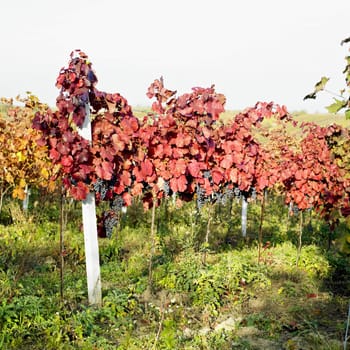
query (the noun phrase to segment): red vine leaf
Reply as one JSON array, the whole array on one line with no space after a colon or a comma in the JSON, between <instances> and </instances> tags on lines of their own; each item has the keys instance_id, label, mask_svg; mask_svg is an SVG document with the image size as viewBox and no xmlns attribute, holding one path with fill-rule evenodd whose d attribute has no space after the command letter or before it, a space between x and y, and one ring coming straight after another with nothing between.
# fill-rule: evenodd
<instances>
[{"instance_id":1,"label":"red vine leaf","mask_svg":"<svg viewBox=\"0 0 350 350\"><path fill-rule=\"evenodd\" d=\"M96 175L100 178L106 180L111 180L113 172L113 163L107 162L108 161L104 161L101 163L96 164Z\"/></svg>"},{"instance_id":2,"label":"red vine leaf","mask_svg":"<svg viewBox=\"0 0 350 350\"><path fill-rule=\"evenodd\" d=\"M185 176L183 175L179 176L181 177L176 178L172 178L170 181L170 187L173 192L185 192L187 187L187 180Z\"/></svg>"},{"instance_id":3,"label":"red vine leaf","mask_svg":"<svg viewBox=\"0 0 350 350\"><path fill-rule=\"evenodd\" d=\"M201 168L200 163L196 162L198 161L192 161L188 166L188 170L191 176L193 176L195 178L199 177L199 176L201 172Z\"/></svg>"},{"instance_id":4,"label":"red vine leaf","mask_svg":"<svg viewBox=\"0 0 350 350\"><path fill-rule=\"evenodd\" d=\"M82 200L86 199L88 192L89 194L89 189L86 184L81 181L79 181L76 186L73 186L70 191L73 198L74 198L77 200Z\"/></svg>"}]
</instances>

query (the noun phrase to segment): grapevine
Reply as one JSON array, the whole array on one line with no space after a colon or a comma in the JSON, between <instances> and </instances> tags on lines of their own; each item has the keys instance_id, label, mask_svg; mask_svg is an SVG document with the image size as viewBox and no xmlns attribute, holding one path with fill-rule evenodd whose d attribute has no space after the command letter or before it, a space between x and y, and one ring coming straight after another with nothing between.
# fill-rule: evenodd
<instances>
[{"instance_id":1,"label":"grapevine","mask_svg":"<svg viewBox=\"0 0 350 350\"><path fill-rule=\"evenodd\" d=\"M226 101L223 95L216 92L214 86L207 88L193 88L191 92L177 97L176 91L165 88L163 78L157 79L148 87L147 96L153 100L152 111L141 120L135 117L126 99L117 93L112 94L99 91L96 87L98 79L86 54L80 51L74 51L68 65L60 71L56 84L60 91L57 101L57 111L47 110L37 112L32 127L42 132L37 144L47 147L48 155L54 166L59 167L60 175L69 194L79 200L84 199L89 191L95 191L97 201L121 202L125 206L130 205L134 197L141 197L145 210L159 204L162 199L176 193L178 200L188 201L195 198L199 209L207 202L225 203L233 198L243 196L249 199L260 198L266 189L273 189L285 194L286 204L292 202L300 211L312 207L328 218L334 209L341 208L348 199L345 188L349 187L340 163L334 160L329 148L336 132L310 124L299 126L305 136L293 143L286 134L286 125L298 126L284 106L261 102L237 114L232 120L224 125L219 119ZM92 117L92 143L85 140L76 132L85 119L88 103ZM279 122L281 132L264 131L262 125L265 118L274 118ZM272 140L267 148L257 137L259 130Z\"/></svg>"}]
</instances>

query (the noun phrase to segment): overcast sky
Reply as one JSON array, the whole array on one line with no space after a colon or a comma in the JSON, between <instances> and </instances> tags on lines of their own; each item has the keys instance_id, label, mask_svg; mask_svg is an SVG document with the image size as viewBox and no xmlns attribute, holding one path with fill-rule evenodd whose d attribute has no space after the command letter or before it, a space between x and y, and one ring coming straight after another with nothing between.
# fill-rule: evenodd
<instances>
[{"instance_id":1,"label":"overcast sky","mask_svg":"<svg viewBox=\"0 0 350 350\"><path fill-rule=\"evenodd\" d=\"M70 51L81 48L88 55L99 78L98 89L109 92L119 92L133 105L151 105L145 94L151 82L162 75L167 87L180 93L189 92L193 86L207 87L215 84L217 91L226 95L228 109L240 109L254 105L258 101L273 101L287 106L290 111L300 110L324 112L324 107L332 102L332 96L323 92L317 100L303 101L303 96L312 91L315 83L324 75L331 78L328 88L337 92L345 86L343 74L348 47L340 45L341 40L350 36L350 0L243 0L239 1L231 0L113 0L1 0L0 96L11 97L31 91L43 101L53 105L58 92L54 84L60 68L68 63Z\"/></svg>"}]
</instances>

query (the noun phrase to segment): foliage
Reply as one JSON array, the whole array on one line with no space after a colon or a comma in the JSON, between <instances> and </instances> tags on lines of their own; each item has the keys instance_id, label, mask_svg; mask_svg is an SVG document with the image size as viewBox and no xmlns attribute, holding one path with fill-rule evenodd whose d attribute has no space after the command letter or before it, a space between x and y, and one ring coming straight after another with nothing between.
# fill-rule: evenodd
<instances>
[{"instance_id":1,"label":"foliage","mask_svg":"<svg viewBox=\"0 0 350 350\"><path fill-rule=\"evenodd\" d=\"M346 87L340 91L340 95L336 94L338 98L334 98L334 102L326 108L331 113L337 113L343 110L347 119L350 119L350 89L349 91L350 83L350 55L345 57L346 63L345 69L344 69L343 73L345 76ZM320 81L316 84L313 92L305 96L304 99L315 99L318 93L325 90L326 92L326 85L329 80L330 79L326 77L322 77ZM347 39L342 40L341 45L350 43L350 38L345 38Z\"/></svg>"},{"instance_id":2,"label":"foliage","mask_svg":"<svg viewBox=\"0 0 350 350\"><path fill-rule=\"evenodd\" d=\"M36 113L28 135L35 135L36 148L43 152L42 160L52 160L48 182L62 178L68 194L76 200L83 200L89 192L95 192L100 208L99 235L112 238L101 245L101 268L104 286L103 306L98 310L85 305L84 247L80 230L81 220L70 212L71 223L65 226L65 246L62 251L56 236L57 225L47 221L58 216L57 204L44 219L34 216L18 220L11 225L1 226L0 249L5 253L0 256L1 301L0 318L0 345L6 349L31 347L100 349L178 348L233 348L237 346L257 347L250 338L242 339L238 332L240 328L253 327L265 337L290 340L291 332L315 329L323 292L333 304L332 293L347 293L347 288L332 290L334 280L341 272L347 277L347 255L336 255L332 260L322 248L324 237L319 226L312 226L311 217L305 234L308 245L298 251L299 267L295 268L295 246L288 241L297 231L297 219L284 209L286 203L298 210L318 211L314 221L326 220L335 235L334 225L350 214L349 195L348 161L343 152L349 140L349 133L336 125L324 127L311 123L297 124L284 106L262 102L237 114L232 120L222 123L219 115L224 111L225 97L211 88L193 88L191 92L180 96L165 87L162 78L154 81L148 89L148 97L155 99L151 110L143 119L135 117L125 97L96 90L97 78L86 53L74 51L67 66L60 71L56 85L60 90L55 111L43 106L34 98L29 98L29 105ZM245 242L240 238L238 214L240 198L248 199L250 211L249 229ZM241 320L235 320L235 326L221 332L216 328L221 320L234 312L242 314ZM92 140L84 139L80 130L87 116L92 118ZM259 205L262 199L266 200L268 223L264 225ZM64 271L64 298L60 298L58 273ZM265 129L264 124L268 118L274 120L279 128ZM299 137L293 140L287 130L292 127L299 130ZM255 300L260 298L264 304L252 312ZM259 230L259 260L255 249ZM320 92L326 83L325 78L316 88ZM338 316L343 318L344 308L341 304ZM260 234L264 229L269 231L265 238ZM150 224L153 234L150 240L148 233ZM310 312L305 316L300 311L304 308ZM120 210L128 206L126 216ZM206 251L206 260L201 255L202 249ZM152 214L144 210L152 207Z\"/></svg>"},{"instance_id":3,"label":"foliage","mask_svg":"<svg viewBox=\"0 0 350 350\"><path fill-rule=\"evenodd\" d=\"M348 201L347 194L348 182L345 178L345 173L332 158L327 140L334 131L311 123L298 125L284 106L272 103L258 102L254 107L246 109L224 124L219 121L220 114L224 111L225 97L215 91L214 86L207 88L193 88L192 92L177 97L176 92L165 88L163 79L156 79L148 89L147 96L154 99L152 110L141 120L135 117L125 98L118 94L105 93L96 89L97 77L86 54L78 50L72 53L68 66L60 71L56 85L61 90L57 100L57 112L47 111L37 113L32 126L41 132L40 145L46 145L51 162L59 167L67 193L79 200L84 199L88 192L95 191L97 202L108 201L111 209L99 216L98 230L101 237L110 235L119 219L122 206L130 206L135 198L140 197L145 209L160 205L161 200L174 194L178 203L195 199L199 210L205 202L225 202L236 194L248 198L261 197L265 190L276 190L285 193L285 201L302 210L316 208L332 225L337 221L333 214ZM91 114L92 142L83 138L79 131L86 117ZM262 128L262 122L271 118L277 120L284 132L280 134ZM286 131L289 125L299 128L305 136L297 141L292 141ZM260 136L274 140L273 147L264 146ZM321 91L324 82L316 88Z\"/></svg>"},{"instance_id":4,"label":"foliage","mask_svg":"<svg viewBox=\"0 0 350 350\"><path fill-rule=\"evenodd\" d=\"M264 274L264 266L251 266L251 256L245 256L244 253L238 255L232 252L220 255L220 260L206 266L201 266L201 260L200 256L192 253L179 258L177 263L170 262L165 266L160 267L156 272L156 279L159 286L174 293L185 293L189 299L193 304L203 310L215 315L220 307L227 302L227 298L232 299L238 298L238 300L244 297L244 289L248 286L256 286L256 288L262 288L269 285L270 281ZM221 271L225 271L224 276Z\"/></svg>"},{"instance_id":5,"label":"foliage","mask_svg":"<svg viewBox=\"0 0 350 350\"><path fill-rule=\"evenodd\" d=\"M299 209L305 209L313 207L321 211L326 220L330 220L329 212L335 208L343 205L344 194L348 187L348 183L345 178L345 172L342 171L333 160L332 155L327 143L327 140L334 131L334 127L323 128L312 124L304 124L303 129L305 135L301 141L301 150L292 156L292 161L284 165L293 174L285 182L287 194L287 202L291 201L297 205Z\"/></svg>"},{"instance_id":6,"label":"foliage","mask_svg":"<svg viewBox=\"0 0 350 350\"><path fill-rule=\"evenodd\" d=\"M6 103L6 113L0 115L0 160L1 164L0 175L0 212L4 195L10 190L14 198L24 199L26 186L41 187L52 190L56 187L52 177L55 173L56 169L52 167L47 156L46 148L37 144L39 133L31 128L31 124L35 113L39 111L44 112L49 110L48 106L40 102L38 98L28 92L27 98L22 99L18 97L17 100L25 105L23 107L14 105L12 100L2 99L2 103Z\"/></svg>"}]
</instances>

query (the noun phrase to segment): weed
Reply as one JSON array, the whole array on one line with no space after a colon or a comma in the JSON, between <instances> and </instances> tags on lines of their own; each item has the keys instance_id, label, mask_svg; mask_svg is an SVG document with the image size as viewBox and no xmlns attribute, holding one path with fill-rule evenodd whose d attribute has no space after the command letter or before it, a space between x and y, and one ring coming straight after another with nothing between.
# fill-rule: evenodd
<instances>
[{"instance_id":1,"label":"weed","mask_svg":"<svg viewBox=\"0 0 350 350\"><path fill-rule=\"evenodd\" d=\"M306 230L297 270L295 266L296 255L294 219L287 216L279 199L271 196L266 203L266 217L263 227L263 250L259 264L257 246L260 207L251 202L248 217L248 241L240 238L239 206L223 206L213 209L206 261L203 265L200 246L205 236L207 213L196 219L193 204L188 203L179 209L170 202L156 210L157 236L152 263L153 268L152 281L153 289L148 288L150 213L144 213L139 202L129 208L112 240L100 240L100 253L103 294L103 305L98 309L87 306L85 259L83 236L80 230L79 206L71 204L64 236L65 254L64 261L64 299L60 300L60 258L56 203L52 201L52 213L48 208L40 210L40 204L30 209L33 219L0 226L0 349L111 349L130 350L151 349L156 343L156 349L226 349L290 348L302 343L302 348L335 349L336 341L343 337L348 304L350 272L349 257L335 251L335 246L329 251L324 250L327 233L314 237L323 227L316 216L311 217L313 232ZM215 325L233 315L243 320L230 330L215 331ZM243 335L250 329L256 330L259 335Z\"/></svg>"}]
</instances>

